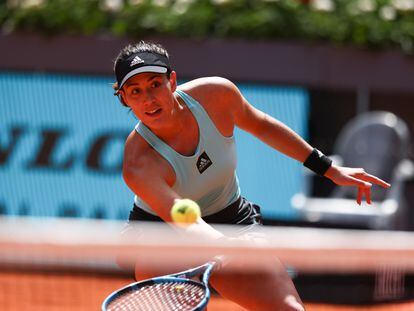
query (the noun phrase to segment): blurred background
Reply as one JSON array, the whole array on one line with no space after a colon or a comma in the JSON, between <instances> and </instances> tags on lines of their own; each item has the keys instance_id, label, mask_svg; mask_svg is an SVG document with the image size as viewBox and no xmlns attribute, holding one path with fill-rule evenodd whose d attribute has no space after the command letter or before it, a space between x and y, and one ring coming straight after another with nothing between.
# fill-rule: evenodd
<instances>
[{"instance_id":1,"label":"blurred background","mask_svg":"<svg viewBox=\"0 0 414 311\"><path fill-rule=\"evenodd\" d=\"M146 40L160 43L166 47L180 82L204 76L221 76L233 80L252 104L287 124L314 146L344 165L362 167L393 184L392 190L373 189L373 206L356 206L354 192L337 190L332 183L309 173L300 164L276 152L242 131L235 132L238 145L238 174L244 195L261 205L266 224L343 228L413 231L414 225L414 171L413 167L414 107L414 0L98 0L2 0L0 7L0 215L12 216L65 217L126 220L133 203L133 195L122 180L122 158L124 140L137 122L133 114L121 105L113 95L113 62L121 48L131 42Z\"/></svg>"},{"instance_id":2,"label":"blurred background","mask_svg":"<svg viewBox=\"0 0 414 311\"><path fill-rule=\"evenodd\" d=\"M355 153L363 153L365 158L348 160L391 182L395 174L395 164L403 159L412 159L412 134L414 123L414 0L309 1L289 0L246 1L242 0L160 0L124 1L11 0L0 2L0 88L1 92L0 137L0 214L126 219L132 203L132 195L123 182L121 176L123 141L138 120L118 103L111 90L113 61L121 48L128 43L143 39L162 43L170 53L172 62L180 81L211 75L223 76L236 82L248 100L254 105L286 123L316 147L329 155L338 153L337 139L347 123L358 116L374 111L392 112L388 117L403 122L409 133L368 133L361 140ZM303 202L294 195L330 197L334 188L330 181L308 177L301 165L279 154L242 132L237 132L239 158L238 175L246 196L261 204L267 223L314 221L325 217L307 217ZM407 211L414 210L414 185L406 162L404 181L398 196ZM397 226L406 229L413 226L412 215L405 214L405 223ZM378 141L382 148L369 145L366 139ZM370 170L372 161L380 162Z\"/></svg>"}]
</instances>

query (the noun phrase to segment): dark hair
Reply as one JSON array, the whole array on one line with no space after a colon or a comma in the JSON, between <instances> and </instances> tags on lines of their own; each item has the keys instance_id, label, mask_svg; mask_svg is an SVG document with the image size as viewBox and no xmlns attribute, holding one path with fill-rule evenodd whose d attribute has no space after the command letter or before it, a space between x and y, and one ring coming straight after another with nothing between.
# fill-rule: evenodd
<instances>
[{"instance_id":1,"label":"dark hair","mask_svg":"<svg viewBox=\"0 0 414 311\"><path fill-rule=\"evenodd\" d=\"M140 42L133 44L129 44L123 48L119 53L114 62L114 68L113 66L114 73L118 63L125 61L131 55L136 53L145 52L155 53L164 56L169 60L169 56L167 50L161 45L156 43L150 42L146 42L142 40ZM115 91L116 96L118 92L118 84L116 81L112 86ZM170 79L170 72L167 72L167 78ZM127 106L122 100L121 99L121 103L125 106Z\"/></svg>"},{"instance_id":2,"label":"dark hair","mask_svg":"<svg viewBox=\"0 0 414 311\"><path fill-rule=\"evenodd\" d=\"M168 52L167 51L162 45L150 42L140 41L140 42L133 44L129 44L122 49L118 55L114 63L114 69L115 71L116 64L121 61L123 61L128 58L131 54L142 52L147 52L156 53L164 56L168 58L169 58Z\"/></svg>"}]
</instances>

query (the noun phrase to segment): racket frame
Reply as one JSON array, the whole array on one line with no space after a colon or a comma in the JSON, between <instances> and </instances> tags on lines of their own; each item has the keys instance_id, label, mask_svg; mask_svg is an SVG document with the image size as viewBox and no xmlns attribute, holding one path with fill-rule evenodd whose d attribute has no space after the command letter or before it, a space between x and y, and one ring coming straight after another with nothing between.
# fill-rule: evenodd
<instances>
[{"instance_id":1,"label":"racket frame","mask_svg":"<svg viewBox=\"0 0 414 311\"><path fill-rule=\"evenodd\" d=\"M192 284L196 286L204 287L205 294L203 298L198 305L194 307L193 311L200 311L204 310L208 303L210 298L210 290L208 284L209 278L215 266L216 262L212 261L197 267L180 272L163 276L148 279L136 282L129 284L124 287L113 292L106 298L102 304L102 311L107 311L109 306L112 302L125 294L144 287L159 283L164 283L171 282ZM198 275L201 275L200 282L190 279Z\"/></svg>"}]
</instances>

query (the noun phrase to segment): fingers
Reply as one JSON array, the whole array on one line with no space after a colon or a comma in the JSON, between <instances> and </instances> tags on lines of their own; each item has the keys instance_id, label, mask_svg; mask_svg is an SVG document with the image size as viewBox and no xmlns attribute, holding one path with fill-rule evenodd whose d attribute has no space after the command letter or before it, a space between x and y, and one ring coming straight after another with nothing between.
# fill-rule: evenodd
<instances>
[{"instance_id":1,"label":"fingers","mask_svg":"<svg viewBox=\"0 0 414 311\"><path fill-rule=\"evenodd\" d=\"M360 206L364 197L367 203L370 204L372 203L371 198L371 188L373 184L380 186L384 188L389 188L391 185L383 180L373 175L366 173L363 168L348 168L338 167L338 171L340 174L336 176L330 177L333 181L339 185L348 186L353 186L358 187L357 202Z\"/></svg>"},{"instance_id":2,"label":"fingers","mask_svg":"<svg viewBox=\"0 0 414 311\"><path fill-rule=\"evenodd\" d=\"M372 183L370 184L375 184L384 188L389 188L391 185L388 183L377 177L367 173L363 170L358 177L360 179ZM361 204L363 195L365 197L367 204L371 204L372 203L371 196L371 187L360 187L358 190L357 202L360 206Z\"/></svg>"},{"instance_id":3,"label":"fingers","mask_svg":"<svg viewBox=\"0 0 414 311\"><path fill-rule=\"evenodd\" d=\"M357 200L357 204L360 205L361 205L362 198L363 188L358 187L360 188L358 188Z\"/></svg>"},{"instance_id":4,"label":"fingers","mask_svg":"<svg viewBox=\"0 0 414 311\"><path fill-rule=\"evenodd\" d=\"M369 174L364 172L358 177L364 180L380 186L385 188L389 188L391 185L388 183L375 176Z\"/></svg>"},{"instance_id":5,"label":"fingers","mask_svg":"<svg viewBox=\"0 0 414 311\"><path fill-rule=\"evenodd\" d=\"M365 188L364 191L366 202L369 204L371 204L371 188Z\"/></svg>"},{"instance_id":6,"label":"fingers","mask_svg":"<svg viewBox=\"0 0 414 311\"><path fill-rule=\"evenodd\" d=\"M363 196L365 196L366 202L371 205L371 190L372 184L363 180L367 180L361 177L357 178L350 176L349 176L354 185L358 187L357 202L358 205L361 205Z\"/></svg>"},{"instance_id":7,"label":"fingers","mask_svg":"<svg viewBox=\"0 0 414 311\"><path fill-rule=\"evenodd\" d=\"M350 179L353 184L354 185L358 187L357 202L358 205L361 205L363 196L365 196L366 202L369 204L371 204L371 190L372 184L368 182L363 181L362 179L358 179L351 176L349 176Z\"/></svg>"},{"instance_id":8,"label":"fingers","mask_svg":"<svg viewBox=\"0 0 414 311\"><path fill-rule=\"evenodd\" d=\"M348 176L350 184L350 185L359 187L360 188L371 188L372 186L372 184L363 180L362 178L357 178L350 176Z\"/></svg>"},{"instance_id":9,"label":"fingers","mask_svg":"<svg viewBox=\"0 0 414 311\"><path fill-rule=\"evenodd\" d=\"M371 198L371 188L368 188L358 187L357 202L358 205L361 205L363 196L365 196L365 197L367 204L371 204L372 203Z\"/></svg>"}]
</instances>

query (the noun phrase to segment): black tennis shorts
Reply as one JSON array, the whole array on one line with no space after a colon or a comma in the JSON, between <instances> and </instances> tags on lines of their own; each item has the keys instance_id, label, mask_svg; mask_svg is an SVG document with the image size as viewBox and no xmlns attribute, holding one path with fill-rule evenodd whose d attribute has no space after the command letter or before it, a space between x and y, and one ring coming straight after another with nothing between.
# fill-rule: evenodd
<instances>
[{"instance_id":1,"label":"black tennis shorts","mask_svg":"<svg viewBox=\"0 0 414 311\"><path fill-rule=\"evenodd\" d=\"M214 214L207 216L201 218L209 224L227 224L250 225L256 225L263 224L263 221L259 206L249 201L243 197L241 197L235 201L235 202L228 206L224 209ZM143 210L134 204L133 208L130 213L129 217L129 221L163 221L160 217L153 215Z\"/></svg>"}]
</instances>

